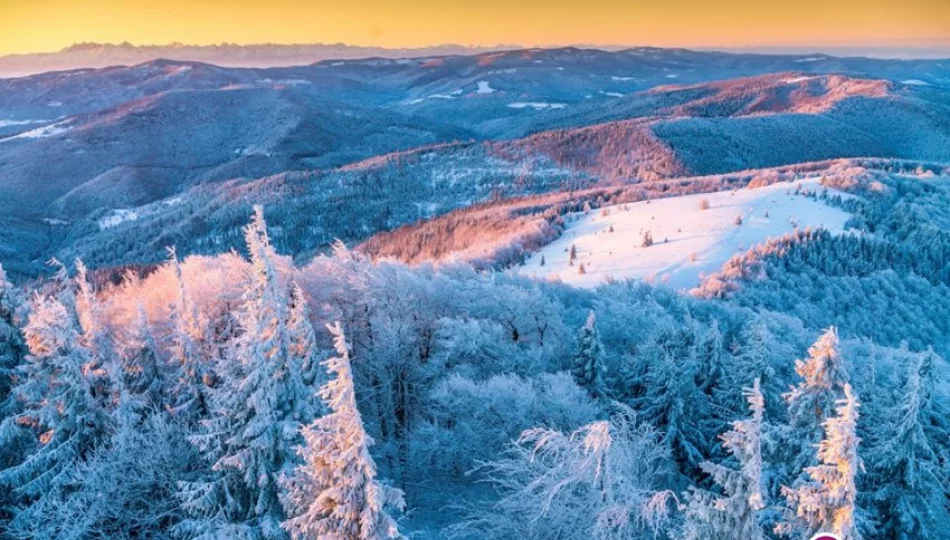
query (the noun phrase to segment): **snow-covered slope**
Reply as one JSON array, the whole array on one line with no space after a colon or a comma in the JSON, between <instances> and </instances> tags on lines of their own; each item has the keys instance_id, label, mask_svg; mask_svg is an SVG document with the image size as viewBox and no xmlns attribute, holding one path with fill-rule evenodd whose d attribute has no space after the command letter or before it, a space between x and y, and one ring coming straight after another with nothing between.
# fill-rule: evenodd
<instances>
[{"instance_id":1,"label":"snow-covered slope","mask_svg":"<svg viewBox=\"0 0 950 540\"><path fill-rule=\"evenodd\" d=\"M678 288L690 288L698 284L702 275L718 270L732 256L768 239L801 228L824 228L834 232L841 232L850 214L803 194L824 191L816 178L793 182L783 182L764 187L708 194L692 195L610 207L575 216L561 237L531 256L518 271L525 275L555 279L580 287L595 287L608 278L622 279L633 278L649 279ZM643 238L649 230L654 244L643 248ZM577 259L570 263L571 246L576 248ZM701 209L702 200L708 201L709 209ZM842 192L828 192L846 197Z\"/></svg>"}]
</instances>

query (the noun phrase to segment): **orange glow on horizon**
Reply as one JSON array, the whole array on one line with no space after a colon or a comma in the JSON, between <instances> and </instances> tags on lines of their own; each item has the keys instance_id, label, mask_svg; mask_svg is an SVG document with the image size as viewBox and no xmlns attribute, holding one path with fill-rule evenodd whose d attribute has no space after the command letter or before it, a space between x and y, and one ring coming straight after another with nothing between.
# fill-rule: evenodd
<instances>
[{"instance_id":1,"label":"orange glow on horizon","mask_svg":"<svg viewBox=\"0 0 950 540\"><path fill-rule=\"evenodd\" d=\"M584 2L560 0L483 0L464 2L425 0L390 1L290 0L251 1L247 0L0 0L0 54L54 51L78 42L165 44L175 42L204 45L218 43L337 43L392 47L420 47L440 44L549 46L570 44L667 46L672 47L732 47L834 45L884 46L889 45L923 46L950 43L950 4L945 0L803 0L787 2L684 0L588 0Z\"/></svg>"}]
</instances>

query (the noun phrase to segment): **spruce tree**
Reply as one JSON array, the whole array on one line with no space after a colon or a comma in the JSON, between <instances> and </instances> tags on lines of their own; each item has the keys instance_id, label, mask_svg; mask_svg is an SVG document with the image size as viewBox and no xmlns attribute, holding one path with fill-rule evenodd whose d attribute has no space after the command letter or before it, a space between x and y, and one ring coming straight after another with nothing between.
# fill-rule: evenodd
<instances>
[{"instance_id":1,"label":"spruce tree","mask_svg":"<svg viewBox=\"0 0 950 540\"><path fill-rule=\"evenodd\" d=\"M586 389L593 396L598 397L603 395L604 387L605 360L606 354L597 329L595 312L590 310L585 324L581 329L578 336L579 350L573 361L571 372L578 385Z\"/></svg>"},{"instance_id":2,"label":"spruce tree","mask_svg":"<svg viewBox=\"0 0 950 540\"><path fill-rule=\"evenodd\" d=\"M801 534L806 538L818 532L833 532L845 540L860 540L861 536L856 525L856 504L857 496L856 477L864 467L858 453L859 438L856 432L859 403L850 385L844 384L845 397L837 402L837 414L824 422L825 438L818 444L817 457L819 464L805 469L810 479L791 488L783 487L783 493L794 511L794 517L777 527L777 532L789 535Z\"/></svg>"},{"instance_id":3,"label":"spruce tree","mask_svg":"<svg viewBox=\"0 0 950 540\"><path fill-rule=\"evenodd\" d=\"M784 395L788 408L789 425L786 430L785 436L788 449L796 455L791 456L793 474L810 464L814 463L813 447L822 437L822 427L826 419L834 413L835 404L848 380L843 359L840 354L837 330L833 325L808 349L808 358L796 361L795 371L803 380Z\"/></svg>"},{"instance_id":4,"label":"spruce tree","mask_svg":"<svg viewBox=\"0 0 950 540\"><path fill-rule=\"evenodd\" d=\"M349 351L342 328L338 323L327 327L333 336L337 355L323 362L332 377L318 392L329 412L303 429L305 443L298 451L303 462L285 482L285 504L289 518L283 525L294 539L358 540L381 540L401 537L395 522L386 511L387 506L402 509L404 503L401 491L384 485L376 480L376 466L368 450L374 441L365 431L356 401Z\"/></svg>"},{"instance_id":5,"label":"spruce tree","mask_svg":"<svg viewBox=\"0 0 950 540\"><path fill-rule=\"evenodd\" d=\"M1 264L0 266L0 420L12 412L15 405L9 398L11 390L16 382L17 371L23 360L26 351L22 335L17 325L17 312L20 307L20 297L17 291L7 277Z\"/></svg>"},{"instance_id":6,"label":"spruce tree","mask_svg":"<svg viewBox=\"0 0 950 540\"><path fill-rule=\"evenodd\" d=\"M738 468L733 468L705 461L701 467L722 491L722 495L693 487L686 496L686 513L684 537L690 539L731 540L737 538L745 540L758 540L766 538L760 520L761 511L766 507L763 477L762 443L765 405L758 378L751 389L747 388L742 391L748 402L751 413L750 418L733 422L733 429L720 436L724 446L738 463Z\"/></svg>"},{"instance_id":7,"label":"spruce tree","mask_svg":"<svg viewBox=\"0 0 950 540\"><path fill-rule=\"evenodd\" d=\"M183 524L182 531L196 535L249 535L275 539L287 537L280 524L285 519L279 496L278 477L290 472L296 461L295 446L300 443L300 426L312 419L310 402L300 379L300 368L290 350L292 338L287 329L287 294L279 282L276 266L276 253L270 242L261 207L256 207L251 223L244 230L252 265L252 280L245 294L240 320L242 332L232 345L227 369L220 372L221 382L211 393L211 417L202 422L201 433L193 437L193 441L212 466L212 473L201 481L184 484L183 496L185 509L195 518Z\"/></svg>"},{"instance_id":8,"label":"spruce tree","mask_svg":"<svg viewBox=\"0 0 950 540\"><path fill-rule=\"evenodd\" d=\"M943 526L942 521L946 519L945 496L950 486L934 443L926 432L926 427L934 424L935 414L933 399L936 381L934 367L935 355L931 350L919 355L916 362L910 363L900 389L896 394L900 399L898 406L884 414L872 431L873 444L867 458L873 491L871 495L880 516L876 529L884 537L902 540L937 537Z\"/></svg>"},{"instance_id":9,"label":"spruce tree","mask_svg":"<svg viewBox=\"0 0 950 540\"><path fill-rule=\"evenodd\" d=\"M175 302L170 305L171 332L169 337L170 341L171 363L178 371L177 380L170 392L171 411L177 416L193 423L206 416L208 412L208 390L207 385L209 377L206 363L210 360L203 353L201 345L204 340L204 325L199 312L190 295L175 249L169 246L167 267L172 271L176 281L177 293Z\"/></svg>"},{"instance_id":10,"label":"spruce tree","mask_svg":"<svg viewBox=\"0 0 950 540\"><path fill-rule=\"evenodd\" d=\"M291 291L291 301L288 328L291 340L289 345L293 363L300 367L301 381L308 387L318 386L322 384L323 378L321 374L323 370L319 360L316 344L316 335L310 320L310 315L307 301L304 290L295 282Z\"/></svg>"},{"instance_id":11,"label":"spruce tree","mask_svg":"<svg viewBox=\"0 0 950 540\"><path fill-rule=\"evenodd\" d=\"M11 531L26 530L31 523L45 518L36 512L38 500L63 488L68 481L73 467L87 458L100 443L107 439L111 431L111 410L113 402L108 374L94 357L83 334L92 335L89 328L85 332L79 326L80 317L73 306L66 306L53 296L37 296L29 320L24 330L29 351L22 374L13 391L22 410L4 420L0 429L5 439L16 429L28 430L36 436L36 445L24 459L0 471L0 486L19 499L22 509L8 525Z\"/></svg>"},{"instance_id":12,"label":"spruce tree","mask_svg":"<svg viewBox=\"0 0 950 540\"><path fill-rule=\"evenodd\" d=\"M30 446L29 439L14 423L3 429L5 419L21 411L20 405L12 392L20 377L26 350L24 340L17 323L18 312L20 308L20 297L18 292L7 278L2 266L0 264L0 470L16 464ZM11 518L15 503L15 497L7 490L0 489L0 530L4 529L4 523Z\"/></svg>"},{"instance_id":13,"label":"spruce tree","mask_svg":"<svg viewBox=\"0 0 950 540\"><path fill-rule=\"evenodd\" d=\"M709 418L711 409L708 397L695 385L696 359L689 356L678 361L668 352L663 352L644 377L645 394L641 397L634 399L635 408L650 422L664 433L664 441L684 474L692 474L706 456L708 438L702 427L705 420Z\"/></svg>"},{"instance_id":14,"label":"spruce tree","mask_svg":"<svg viewBox=\"0 0 950 540\"><path fill-rule=\"evenodd\" d=\"M124 390L143 407L153 409L160 409L163 404L164 379L157 355L157 346L150 330L147 315L144 307L140 302L137 307L136 317L128 327L120 348L120 381Z\"/></svg>"}]
</instances>

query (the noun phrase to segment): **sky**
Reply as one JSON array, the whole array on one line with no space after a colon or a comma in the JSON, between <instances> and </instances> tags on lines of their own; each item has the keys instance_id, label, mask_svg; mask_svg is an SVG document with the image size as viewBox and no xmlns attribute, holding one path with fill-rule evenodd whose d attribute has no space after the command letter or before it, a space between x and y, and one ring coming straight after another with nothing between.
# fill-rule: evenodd
<instances>
[{"instance_id":1,"label":"sky","mask_svg":"<svg viewBox=\"0 0 950 540\"><path fill-rule=\"evenodd\" d=\"M735 48L789 46L894 46L921 47L950 45L950 0L655 0L331 0L0 0L0 54L55 51L78 42L153 44L181 43L202 45L218 43L338 43L390 47L422 47L440 44L552 46L573 44L711 48Z\"/></svg>"}]
</instances>

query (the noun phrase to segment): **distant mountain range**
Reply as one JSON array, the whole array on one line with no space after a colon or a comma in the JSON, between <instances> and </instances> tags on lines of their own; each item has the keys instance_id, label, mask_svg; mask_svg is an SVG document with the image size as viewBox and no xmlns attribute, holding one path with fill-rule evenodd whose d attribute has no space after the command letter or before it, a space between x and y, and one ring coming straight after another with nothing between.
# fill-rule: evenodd
<instances>
[{"instance_id":1,"label":"distant mountain range","mask_svg":"<svg viewBox=\"0 0 950 540\"><path fill-rule=\"evenodd\" d=\"M509 44L490 46L471 46L448 44L416 48L393 48L358 46L342 44L255 44L243 45L228 43L209 45L190 45L175 43L164 45L135 45L128 43L115 44L90 42L76 44L56 52L0 55L0 78L21 77L45 72L118 66L131 66L159 59L200 62L226 67L262 68L300 66L327 60L348 60L374 58L390 59L461 55L476 55L487 52L525 50L524 46ZM813 57L817 56L858 57L882 59L950 59L950 42L929 47L876 46L774 47L720 50L728 53ZM651 48L614 45L578 45L569 48L592 49L608 52L627 50L646 50Z\"/></svg>"},{"instance_id":2,"label":"distant mountain range","mask_svg":"<svg viewBox=\"0 0 950 540\"><path fill-rule=\"evenodd\" d=\"M450 44L421 48L391 48L354 46L342 44L301 44L297 45L265 44L242 45L225 43L205 46L177 44L136 46L126 42L119 44L97 43L80 43L52 53L37 53L9 55L0 57L0 77L17 77L51 71L118 66L129 66L159 59L166 59L203 62L228 67L270 67L304 65L328 59L383 58L406 58L441 55L474 54L488 51L520 48L512 45L491 47L472 47Z\"/></svg>"}]
</instances>

